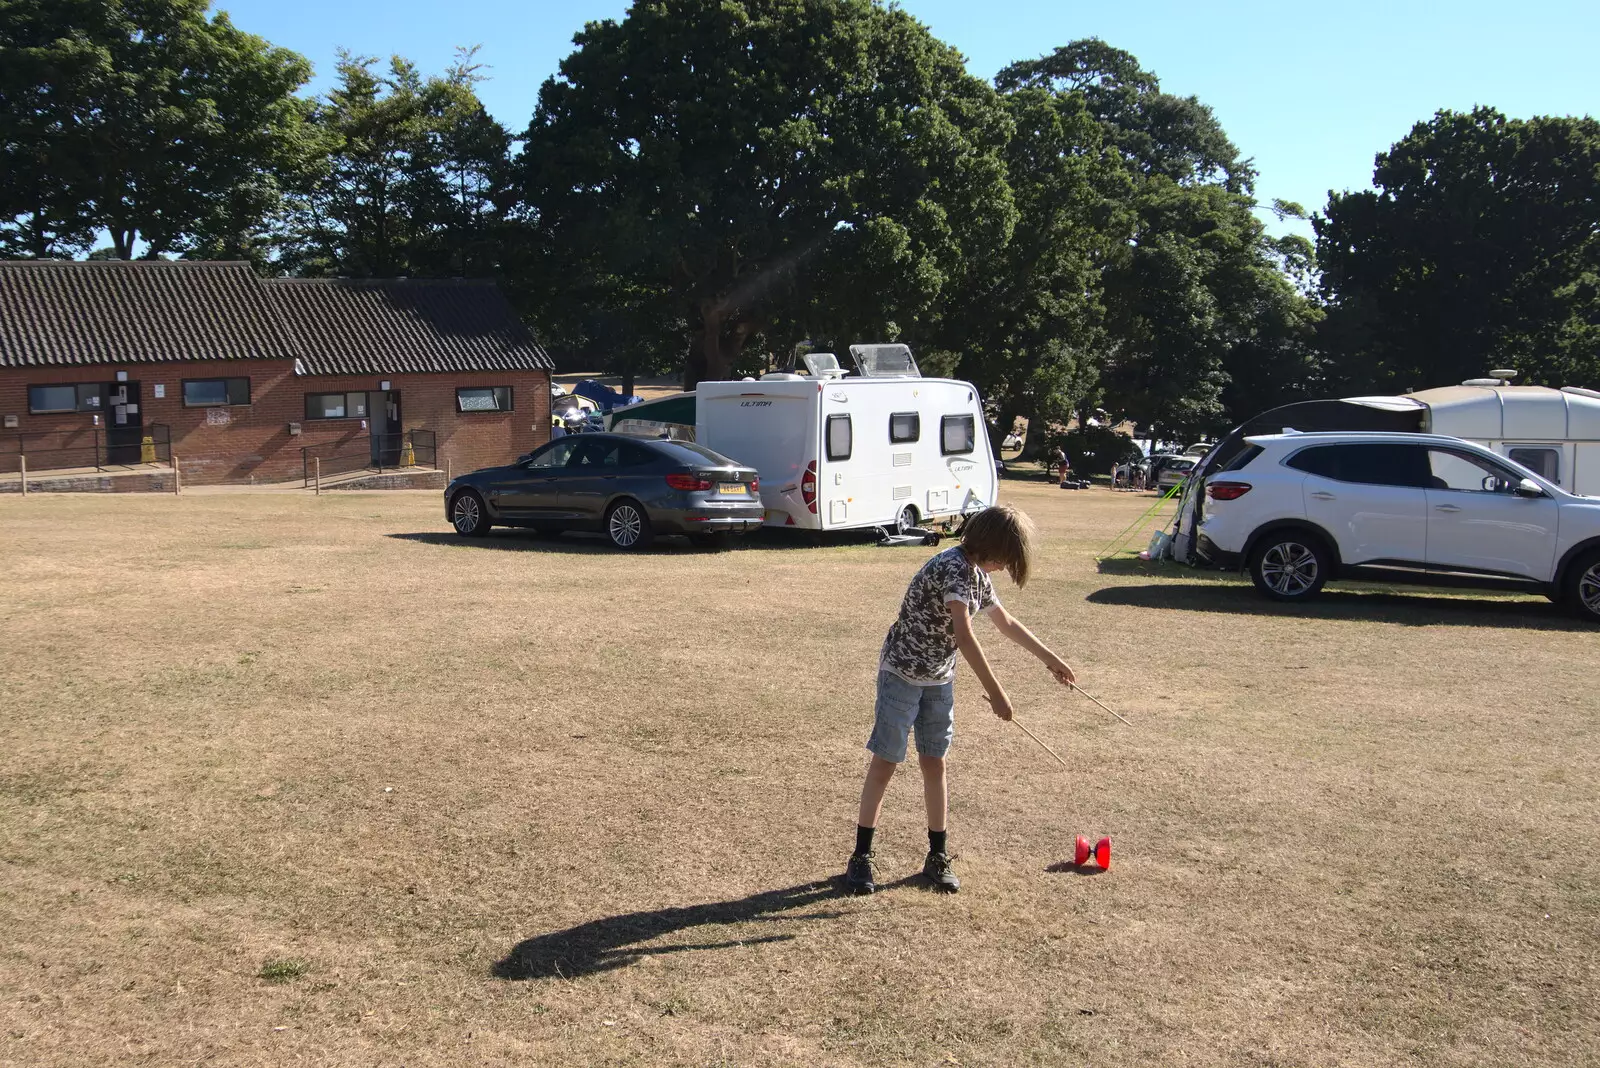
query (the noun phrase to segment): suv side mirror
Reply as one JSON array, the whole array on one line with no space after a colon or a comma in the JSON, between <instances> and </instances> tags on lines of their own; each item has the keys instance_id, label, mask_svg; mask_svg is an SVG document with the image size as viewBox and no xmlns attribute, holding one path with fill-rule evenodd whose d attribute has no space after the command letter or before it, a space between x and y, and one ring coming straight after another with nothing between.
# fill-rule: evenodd
<instances>
[{"instance_id":1,"label":"suv side mirror","mask_svg":"<svg viewBox=\"0 0 1600 1068\"><path fill-rule=\"evenodd\" d=\"M1535 499L1544 497L1545 493L1539 485L1531 479L1522 478L1515 489L1516 495L1524 498Z\"/></svg>"}]
</instances>

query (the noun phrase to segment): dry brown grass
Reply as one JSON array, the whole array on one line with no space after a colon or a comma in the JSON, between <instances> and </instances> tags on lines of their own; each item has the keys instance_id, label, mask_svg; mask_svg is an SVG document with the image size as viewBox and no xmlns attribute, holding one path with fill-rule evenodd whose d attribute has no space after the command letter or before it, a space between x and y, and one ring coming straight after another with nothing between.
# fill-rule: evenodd
<instances>
[{"instance_id":1,"label":"dry brown grass","mask_svg":"<svg viewBox=\"0 0 1600 1068\"><path fill-rule=\"evenodd\" d=\"M1091 555L1149 499L1011 485L1045 534L1034 584L1001 594L1135 729L1062 692L1020 652L987 642L1024 721L1081 769L1070 776L983 707L968 676L959 686L951 838L966 889L949 899L907 883L870 899L835 898L827 886L849 849L878 642L924 549L748 549L709 556L672 546L635 558L505 533L478 545L449 538L434 493L33 498L0 501L0 926L0 1062L11 1064L654 1064L1580 1065L1600 1060L1595 640L1540 600L1342 593L1301 614L1268 607L1240 584L1126 565L1098 571ZM892 784L879 850L888 879L916 872L925 844L914 772ZM1116 836L1115 870L1095 877L1054 871L1078 831Z\"/></svg>"}]
</instances>

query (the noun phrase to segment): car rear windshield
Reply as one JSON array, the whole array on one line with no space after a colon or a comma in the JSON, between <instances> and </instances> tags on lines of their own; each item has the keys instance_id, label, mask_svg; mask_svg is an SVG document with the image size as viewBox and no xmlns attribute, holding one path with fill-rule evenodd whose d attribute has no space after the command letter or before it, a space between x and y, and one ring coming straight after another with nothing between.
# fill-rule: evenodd
<instances>
[{"instance_id":1,"label":"car rear windshield","mask_svg":"<svg viewBox=\"0 0 1600 1068\"><path fill-rule=\"evenodd\" d=\"M1264 450L1258 445L1250 445L1222 469L1229 472L1242 470L1255 460Z\"/></svg>"},{"instance_id":2,"label":"car rear windshield","mask_svg":"<svg viewBox=\"0 0 1600 1068\"><path fill-rule=\"evenodd\" d=\"M658 449L675 459L691 463L700 462L722 467L735 467L744 466L731 459L696 443L681 441L661 441L653 445Z\"/></svg>"}]
</instances>

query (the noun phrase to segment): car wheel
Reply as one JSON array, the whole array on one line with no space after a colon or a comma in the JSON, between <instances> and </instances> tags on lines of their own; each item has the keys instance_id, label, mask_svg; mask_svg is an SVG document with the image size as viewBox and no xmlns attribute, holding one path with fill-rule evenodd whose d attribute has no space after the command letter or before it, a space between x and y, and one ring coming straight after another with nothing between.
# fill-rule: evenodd
<instances>
[{"instance_id":1,"label":"car wheel","mask_svg":"<svg viewBox=\"0 0 1600 1068\"><path fill-rule=\"evenodd\" d=\"M1590 622L1600 623L1600 551L1593 551L1579 558L1570 571L1564 598L1578 616Z\"/></svg>"},{"instance_id":2,"label":"car wheel","mask_svg":"<svg viewBox=\"0 0 1600 1068\"><path fill-rule=\"evenodd\" d=\"M452 503L450 512L452 525L458 535L469 537L485 536L492 527L485 504L477 492L469 489L458 493Z\"/></svg>"},{"instance_id":3,"label":"car wheel","mask_svg":"<svg viewBox=\"0 0 1600 1068\"><path fill-rule=\"evenodd\" d=\"M1257 544L1250 558L1249 571L1258 590L1268 598L1283 602L1308 601L1319 593L1330 574L1332 561L1328 551L1318 538L1295 531L1286 531L1267 535Z\"/></svg>"},{"instance_id":4,"label":"car wheel","mask_svg":"<svg viewBox=\"0 0 1600 1068\"><path fill-rule=\"evenodd\" d=\"M607 537L616 548L632 551L647 548L654 536L648 517L642 506L631 500L622 500L612 505L605 515L604 527Z\"/></svg>"},{"instance_id":5,"label":"car wheel","mask_svg":"<svg viewBox=\"0 0 1600 1068\"><path fill-rule=\"evenodd\" d=\"M896 533L902 535L918 525L918 514L916 508L911 505L906 505L897 516L895 523Z\"/></svg>"}]
</instances>

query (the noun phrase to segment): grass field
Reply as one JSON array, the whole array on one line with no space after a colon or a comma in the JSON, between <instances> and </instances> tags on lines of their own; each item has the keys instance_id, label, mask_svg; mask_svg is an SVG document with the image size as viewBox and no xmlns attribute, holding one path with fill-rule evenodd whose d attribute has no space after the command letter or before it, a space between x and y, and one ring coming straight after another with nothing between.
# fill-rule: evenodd
<instances>
[{"instance_id":1,"label":"grass field","mask_svg":"<svg viewBox=\"0 0 1600 1068\"><path fill-rule=\"evenodd\" d=\"M670 542L642 557L504 532L476 544L448 536L435 493L33 497L0 501L0 1064L301 1065L1579 1065L1600 1063L1600 815L1594 632L1535 599L1343 591L1299 612L1270 607L1240 582L1093 558L1150 498L1013 483L1006 492L1044 532L1035 582L1000 596L1135 726L1122 727L980 627L1021 719L1075 765L1071 775L984 707L966 670L958 683L951 836L963 893L938 897L913 881L926 846L914 769L892 784L878 850L891 890L864 900L833 895L851 840L878 644L925 549L772 544L707 555ZM1093 876L1060 870L1075 832L1115 836L1114 870Z\"/></svg>"}]
</instances>

